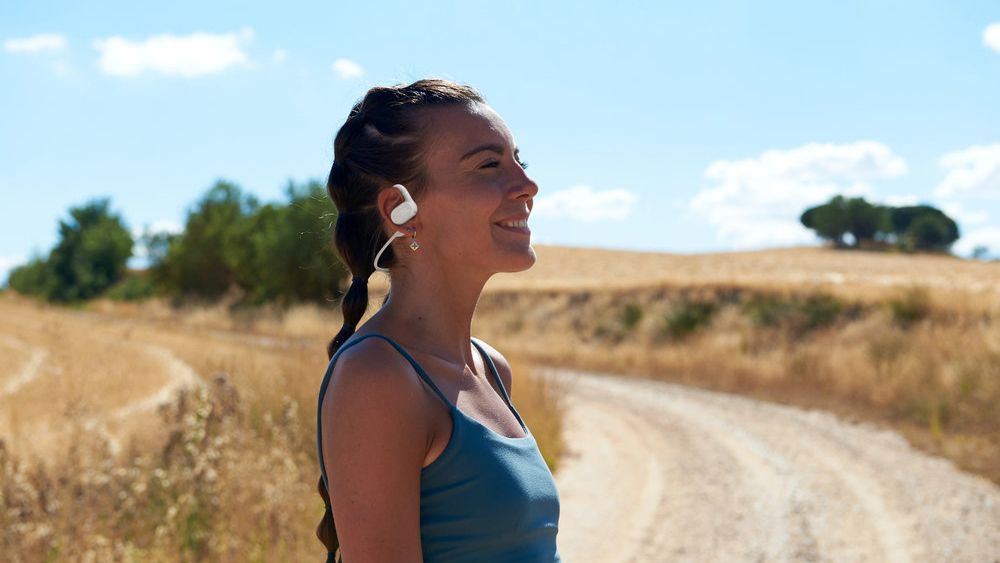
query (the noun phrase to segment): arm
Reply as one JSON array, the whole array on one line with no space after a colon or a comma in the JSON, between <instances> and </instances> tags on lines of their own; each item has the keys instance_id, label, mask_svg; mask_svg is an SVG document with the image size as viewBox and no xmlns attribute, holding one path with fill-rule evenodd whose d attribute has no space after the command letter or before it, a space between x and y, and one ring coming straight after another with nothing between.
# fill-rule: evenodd
<instances>
[{"instance_id":1,"label":"arm","mask_svg":"<svg viewBox=\"0 0 1000 563\"><path fill-rule=\"evenodd\" d=\"M420 486L421 469L427 444L427 424L414 422L427 420L413 383L416 376L404 358L397 358L378 342L363 342L342 353L336 364L322 406L322 431L324 464L329 482L332 511L344 561L352 563L422 563L419 521Z\"/></svg>"}]
</instances>

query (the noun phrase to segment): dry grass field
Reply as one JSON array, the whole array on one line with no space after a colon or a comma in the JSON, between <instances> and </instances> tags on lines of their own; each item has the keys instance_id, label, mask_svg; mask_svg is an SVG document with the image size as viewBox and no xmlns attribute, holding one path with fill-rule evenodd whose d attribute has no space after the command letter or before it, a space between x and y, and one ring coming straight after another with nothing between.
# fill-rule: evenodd
<instances>
[{"instance_id":1,"label":"dry grass field","mask_svg":"<svg viewBox=\"0 0 1000 563\"><path fill-rule=\"evenodd\" d=\"M258 310L250 316L228 313L224 307L174 310L157 301L135 306L99 301L82 310L48 306L7 294L0 297L0 497L0 549L5 561L298 561L319 558L322 547L313 534L324 508L315 488L318 477L315 436L316 394L326 366L325 339L341 327L337 317L308 306L281 313ZM555 470L561 448L557 396L530 373L531 367L512 355L509 359L519 378L512 398L536 436L545 457Z\"/></svg>"},{"instance_id":2,"label":"dry grass field","mask_svg":"<svg viewBox=\"0 0 1000 563\"><path fill-rule=\"evenodd\" d=\"M315 489L315 396L326 364L324 342L340 328L339 310L309 306L231 311L223 306L174 309L157 300L135 304L99 301L78 310L45 306L8 294L0 298L0 472L1 480L0 553L25 553L23 560L262 561L316 559L320 546L312 534L323 508ZM1000 265L944 257L796 248L751 252L686 255L537 246L538 262L529 272L496 275L488 284L474 318L473 333L506 354L515 372L513 397L556 472L562 448L559 391L530 376L535 366L557 366L659 379L831 411L896 428L920 449L955 460L960 467L1000 482ZM385 297L385 277L372 277L370 316Z\"/></svg>"}]
</instances>

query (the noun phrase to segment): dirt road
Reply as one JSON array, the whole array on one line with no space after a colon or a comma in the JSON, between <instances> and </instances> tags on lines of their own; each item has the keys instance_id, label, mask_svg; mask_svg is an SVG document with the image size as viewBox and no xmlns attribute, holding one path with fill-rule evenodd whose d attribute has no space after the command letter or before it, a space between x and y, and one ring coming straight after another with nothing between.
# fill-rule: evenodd
<instances>
[{"instance_id":1,"label":"dirt road","mask_svg":"<svg viewBox=\"0 0 1000 563\"><path fill-rule=\"evenodd\" d=\"M551 369L544 374L564 384L568 415L565 424L569 453L556 477L561 499L559 550L566 563L747 561L1000 562L1000 487L982 478L958 471L950 462L914 451L900 435L868 425L845 422L832 415L659 382Z\"/></svg>"}]
</instances>

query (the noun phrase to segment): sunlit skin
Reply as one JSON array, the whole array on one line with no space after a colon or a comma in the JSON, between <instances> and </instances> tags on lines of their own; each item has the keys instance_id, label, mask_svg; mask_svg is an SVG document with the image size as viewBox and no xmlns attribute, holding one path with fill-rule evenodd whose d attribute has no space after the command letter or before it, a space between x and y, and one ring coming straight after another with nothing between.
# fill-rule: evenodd
<instances>
[{"instance_id":1,"label":"sunlit skin","mask_svg":"<svg viewBox=\"0 0 1000 563\"><path fill-rule=\"evenodd\" d=\"M473 358L477 353L470 344L471 324L476 305L483 288L491 276L499 272L518 272L530 268L537 259L529 235L507 231L494 224L500 220L530 213L538 187L522 165L513 136L500 116L486 104L475 104L471 106L451 106L431 109L425 163L428 184L425 192L415 200L419 208L416 216L402 225L394 226L389 218L391 210L403 200L400 192L388 186L379 193L377 201L388 236L399 229L406 235L393 241L393 250L399 261L391 269L391 299L358 332L376 330L399 336L402 344L456 366L475 366ZM461 160L471 150L489 144L496 145L500 152L490 149L477 152ZM414 228L420 248L413 252L410 247Z\"/></svg>"}]
</instances>

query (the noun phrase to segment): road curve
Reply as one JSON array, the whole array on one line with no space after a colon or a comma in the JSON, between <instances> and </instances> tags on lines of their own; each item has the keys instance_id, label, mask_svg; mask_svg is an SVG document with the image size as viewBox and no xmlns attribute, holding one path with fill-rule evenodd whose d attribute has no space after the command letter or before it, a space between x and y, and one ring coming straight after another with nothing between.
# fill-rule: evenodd
<instances>
[{"instance_id":1,"label":"road curve","mask_svg":"<svg viewBox=\"0 0 1000 563\"><path fill-rule=\"evenodd\" d=\"M650 380L548 368L541 373L560 384L567 405L565 427L568 453L556 475L561 503L558 548L566 563L609 562L807 561L812 562L1000 562L1000 488L986 479L958 471L951 462L915 451L899 434L870 425L844 422L833 415Z\"/></svg>"}]
</instances>

